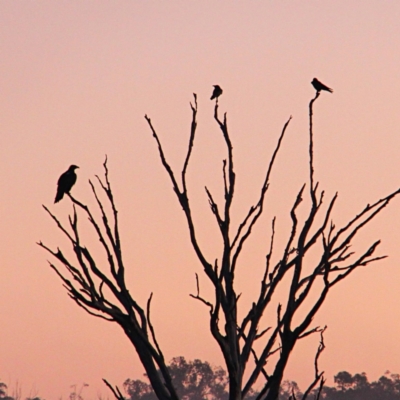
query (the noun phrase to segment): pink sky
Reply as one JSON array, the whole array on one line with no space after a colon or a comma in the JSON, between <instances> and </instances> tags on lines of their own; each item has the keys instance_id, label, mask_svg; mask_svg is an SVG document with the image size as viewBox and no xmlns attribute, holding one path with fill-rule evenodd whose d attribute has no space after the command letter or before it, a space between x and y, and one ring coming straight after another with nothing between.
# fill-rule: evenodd
<instances>
[{"instance_id":1,"label":"pink sky","mask_svg":"<svg viewBox=\"0 0 400 400\"><path fill-rule=\"evenodd\" d=\"M199 237L210 258L218 257L219 237L203 189L206 184L217 195L221 193L220 163L225 154L220 133L212 118L213 103L209 101L213 83L223 86L220 111L227 111L236 160L237 184L236 221L257 196L265 167L284 122L294 115L274 172L266 212L244 254L239 275L244 304L251 304L253 290L257 289L270 234L270 217L277 215L277 228L282 236L289 229L287 213L301 184L307 180L307 134L308 102L315 93L309 81L315 76L335 90L333 94L323 93L315 106L316 177L329 196L340 192L334 219L339 225L366 205L399 187L400 112L400 3L376 1L172 1L168 2L122 1L45 1L37 2L4 0L0 2L0 145L1 219L0 339L1 347L0 378L12 387L17 379L27 396L33 387L47 400L68 396L70 385L87 382L86 398L109 393L100 380L104 377L117 384L144 373L131 346L118 327L88 315L71 301L46 261L48 257L35 243L41 240L52 246L68 245L40 206L45 203L65 222L72 206L68 200L53 206L57 179L72 163L80 166L74 195L89 204L94 204L86 181L102 171L103 155L108 154L111 177L122 222L123 245L131 290L142 304L153 291L153 321L167 358L182 355L189 359L198 358L223 366L219 350L207 331L208 310L187 296L195 290L194 274L202 272L191 248L183 215L158 158L156 147L143 116L150 115L173 167L182 167L189 131L191 93L197 93L199 102L198 134L189 175L195 218L199 225ZM374 380L388 369L400 373L400 249L397 236L400 231L399 200L395 201L360 235L359 246L382 238L379 254L390 254L389 259L357 272L334 290L314 323L328 326L325 351L321 359L321 367L329 378L341 370L366 373ZM298 381L303 389L312 377L312 358L318 341L316 336L299 345L287 370L287 378ZM207 293L207 281L202 277L202 289Z\"/></svg>"}]
</instances>

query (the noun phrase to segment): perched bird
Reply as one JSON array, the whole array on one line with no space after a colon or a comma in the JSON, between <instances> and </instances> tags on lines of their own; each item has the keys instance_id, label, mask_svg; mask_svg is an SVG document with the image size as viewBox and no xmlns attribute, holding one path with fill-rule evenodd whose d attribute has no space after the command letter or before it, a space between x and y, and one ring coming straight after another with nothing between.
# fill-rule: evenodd
<instances>
[{"instance_id":1,"label":"perched bird","mask_svg":"<svg viewBox=\"0 0 400 400\"><path fill-rule=\"evenodd\" d=\"M219 85L213 85L214 87L214 89L211 97L210 100L217 99L223 92L223 91Z\"/></svg>"},{"instance_id":2,"label":"perched bird","mask_svg":"<svg viewBox=\"0 0 400 400\"><path fill-rule=\"evenodd\" d=\"M75 165L71 165L67 171L61 175L58 181L57 186L58 184L57 191L57 192L54 203L58 202L63 198L64 194L69 193L72 187L75 183L77 178L77 176L75 172L75 169L79 168L79 167Z\"/></svg>"},{"instance_id":3,"label":"perched bird","mask_svg":"<svg viewBox=\"0 0 400 400\"><path fill-rule=\"evenodd\" d=\"M321 92L319 91L323 90L327 91L331 93L333 92L333 90L322 83L316 78L314 78L311 83L312 83L313 87L315 88L317 92Z\"/></svg>"}]
</instances>

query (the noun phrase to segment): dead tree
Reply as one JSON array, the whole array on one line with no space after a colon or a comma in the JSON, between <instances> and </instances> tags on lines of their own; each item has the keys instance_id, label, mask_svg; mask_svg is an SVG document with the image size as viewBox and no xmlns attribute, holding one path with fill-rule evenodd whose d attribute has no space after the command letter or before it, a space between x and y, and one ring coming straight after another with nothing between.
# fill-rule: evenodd
<instances>
[{"instance_id":1,"label":"dead tree","mask_svg":"<svg viewBox=\"0 0 400 400\"><path fill-rule=\"evenodd\" d=\"M191 296L205 304L209 308L211 333L218 344L223 355L229 376L229 400L242 400L261 376L266 380L257 399L276 400L290 354L299 340L313 333L321 332L321 342L315 358L315 378L305 393L304 399L318 383L323 384L323 372L318 372L318 358L324 347L322 334L325 328L311 326L312 321L329 293L330 289L359 267L381 259L386 256L373 256L380 240L373 243L364 251L357 255L349 249L356 234L376 216L400 191L396 191L366 207L340 229L336 229L331 216L337 197L337 192L323 211L324 191L318 191L318 183L314 183L313 116L313 105L320 95L318 91L309 106L309 198L308 213L304 220L299 221L297 211L304 198L306 185L301 186L290 213L292 222L291 231L285 247L277 263L271 264L275 232L275 217L272 222L270 249L266 257L266 266L260 282L260 290L242 322L238 318L238 295L235 289L235 273L242 250L264 209L264 202L270 183L270 178L273 167L291 118L284 125L269 163L259 196L243 218L241 223L234 228L231 224L231 210L235 192L236 175L234 165L233 148L228 129L226 112L221 120L218 111L218 100L215 104L214 118L222 134L226 147L227 157L223 162L224 202L218 205L209 189L205 188L209 204L219 229L223 244L218 258L213 261L207 258L198 241L188 194L186 176L196 134L198 105L196 95L191 105L192 119L188 148L179 179L168 162L158 135L149 117L145 117L157 143L160 159L168 174L179 202L186 217L191 243L206 275L214 288L214 297L212 301L201 297L197 275L197 293ZM286 301L277 307L275 324L261 331L260 322L272 300L277 288L286 276L290 276L290 284ZM322 286L315 301L300 322L294 325L294 317L300 318L298 311L314 288L319 287L316 282L322 282ZM319 261L312 265L309 259L310 249L319 248ZM255 342L264 339L262 352L256 353ZM270 373L265 368L267 361L274 365ZM248 378L244 381L245 370L250 367ZM323 214L322 223L317 223L317 217ZM249 362L251 356L254 361L250 366Z\"/></svg>"},{"instance_id":2,"label":"dead tree","mask_svg":"<svg viewBox=\"0 0 400 400\"><path fill-rule=\"evenodd\" d=\"M160 400L179 400L176 392L162 351L157 341L150 317L151 293L145 308L141 307L130 293L127 287L125 279L125 267L123 259L119 230L118 213L115 203L108 175L107 158L104 163L105 177L104 181L96 176L101 189L104 193L109 204L105 204L101 199L94 184L89 181L93 193L101 214L101 222L97 221L88 207L68 194L73 204L73 215L69 217L69 228L65 227L55 215L45 206L43 207L68 239L72 247L75 256L75 260L68 259L60 249L53 250L40 241L38 245L47 250L59 263L64 269L49 261L51 268L57 273L69 295L77 304L90 314L118 324L132 343L146 372L155 393ZM100 268L102 260L81 243L78 221L77 207L86 215L104 250L109 269L105 271ZM118 400L125 399L117 386L114 390L111 384L103 379ZM106 213L106 205L111 207L111 216Z\"/></svg>"},{"instance_id":3,"label":"dead tree","mask_svg":"<svg viewBox=\"0 0 400 400\"><path fill-rule=\"evenodd\" d=\"M291 118L285 123L267 167L258 197L238 226L231 225L231 212L235 191L236 175L234 165L233 148L229 134L226 114L220 120L217 101L214 110L214 119L222 133L228 157L223 161L224 202L219 205L206 187L206 195L223 241L219 257L212 261L207 258L197 238L187 187L186 176L193 148L197 125L197 97L191 105L192 118L188 148L179 179L168 163L158 135L150 119L145 117L158 146L161 161L168 174L179 202L185 214L192 246L214 290L213 300L207 300L200 295L199 281L196 274L197 292L191 296L202 302L209 309L211 333L221 349L229 376L229 400L242 400L260 379L266 380L257 399L276 400L288 360L298 340L318 332L322 337L315 358L315 378L305 393L304 400L316 385L323 386L323 373L318 370L318 359L324 348L323 335L324 328L310 325L327 296L330 289L359 267L384 258L373 254L381 241L376 241L358 255L350 251L352 241L358 232L374 218L400 191L396 191L366 207L339 230L332 222L332 214L337 194L323 207L324 192L318 190L318 183L314 183L313 146L313 105L319 96L318 92L310 103L309 156L309 172L308 192L305 184L301 187L290 211L291 231L277 262L272 262L275 233L275 217L272 222L271 241L264 272L260 279L260 290L242 321L238 317L238 295L235 288L235 274L243 249L264 209L264 201L268 192L272 170ZM88 206L69 195L73 205L73 212L66 226L45 205L44 207L60 231L66 236L73 250L72 257L59 249L53 249L41 242L38 243L59 262L48 262L61 280L69 296L89 314L118 324L134 346L156 395L161 400L179 400L150 318L151 295L143 308L128 290L125 279L125 269L119 231L118 214L109 179L106 159L104 163L105 176L104 181L97 176L98 186L89 181L101 218L100 223ZM78 222L78 213L87 217L104 251L107 268L101 268L105 261L81 242L81 226ZM277 306L275 321L268 321L271 327L261 330L262 317L274 303L276 291L289 276L290 283L285 300ZM320 290L315 300L303 317L299 316L299 310L309 296L312 290ZM306 217L299 220L298 211L304 197L308 198ZM117 399L123 400L122 392L105 381ZM319 260L309 259L310 250L319 248ZM261 351L256 351L255 343L262 343ZM100 193L106 197L101 201ZM270 370L265 369L268 361Z\"/></svg>"}]
</instances>

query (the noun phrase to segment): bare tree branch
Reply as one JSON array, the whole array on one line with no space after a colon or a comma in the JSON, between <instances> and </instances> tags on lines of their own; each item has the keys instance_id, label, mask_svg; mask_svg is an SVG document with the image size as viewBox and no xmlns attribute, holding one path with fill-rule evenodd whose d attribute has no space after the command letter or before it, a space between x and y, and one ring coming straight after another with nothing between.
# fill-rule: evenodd
<instances>
[{"instance_id":1,"label":"bare tree branch","mask_svg":"<svg viewBox=\"0 0 400 400\"><path fill-rule=\"evenodd\" d=\"M190 294L190 298L191 297L200 301L208 307L209 307L211 315L213 313L214 309L213 305L209 302L200 296L200 289L198 275L197 273L195 274L196 278L197 293L196 295Z\"/></svg>"},{"instance_id":2,"label":"bare tree branch","mask_svg":"<svg viewBox=\"0 0 400 400\"><path fill-rule=\"evenodd\" d=\"M324 328L320 330L320 343L318 347L314 361L315 375L315 377L313 381L309 386L305 392L302 398L302 400L306 400L308 396L310 393L318 383L322 384L319 389L318 396L319 397L322 387L324 381L323 376L324 372L319 372L319 370L318 361L321 354L324 350L325 348L324 339L323 335L327 327L325 326Z\"/></svg>"},{"instance_id":3,"label":"bare tree branch","mask_svg":"<svg viewBox=\"0 0 400 400\"><path fill-rule=\"evenodd\" d=\"M107 380L103 378L103 381L112 392L114 396L117 400L126 400L124 396L122 394L120 390L117 385L115 388L107 381Z\"/></svg>"}]
</instances>

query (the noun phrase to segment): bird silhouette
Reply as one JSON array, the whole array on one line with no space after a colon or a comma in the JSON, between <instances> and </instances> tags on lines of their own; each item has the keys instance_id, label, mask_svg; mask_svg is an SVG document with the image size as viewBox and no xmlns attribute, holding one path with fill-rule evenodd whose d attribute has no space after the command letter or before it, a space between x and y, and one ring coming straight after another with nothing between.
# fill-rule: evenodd
<instances>
[{"instance_id":1,"label":"bird silhouette","mask_svg":"<svg viewBox=\"0 0 400 400\"><path fill-rule=\"evenodd\" d=\"M223 91L219 85L213 85L214 87L214 89L211 97L210 100L217 99L218 99L218 98L223 92Z\"/></svg>"},{"instance_id":2,"label":"bird silhouette","mask_svg":"<svg viewBox=\"0 0 400 400\"><path fill-rule=\"evenodd\" d=\"M63 198L64 194L69 193L72 187L75 183L77 178L77 176L75 172L75 169L79 168L79 167L75 165L71 165L68 170L61 175L58 181L57 186L58 184L57 191L57 192L54 203L58 202Z\"/></svg>"},{"instance_id":3,"label":"bird silhouette","mask_svg":"<svg viewBox=\"0 0 400 400\"><path fill-rule=\"evenodd\" d=\"M317 92L321 92L319 91L323 90L327 91L331 93L333 92L333 90L322 83L316 78L314 78L311 83L312 83L313 87L315 88Z\"/></svg>"}]
</instances>

